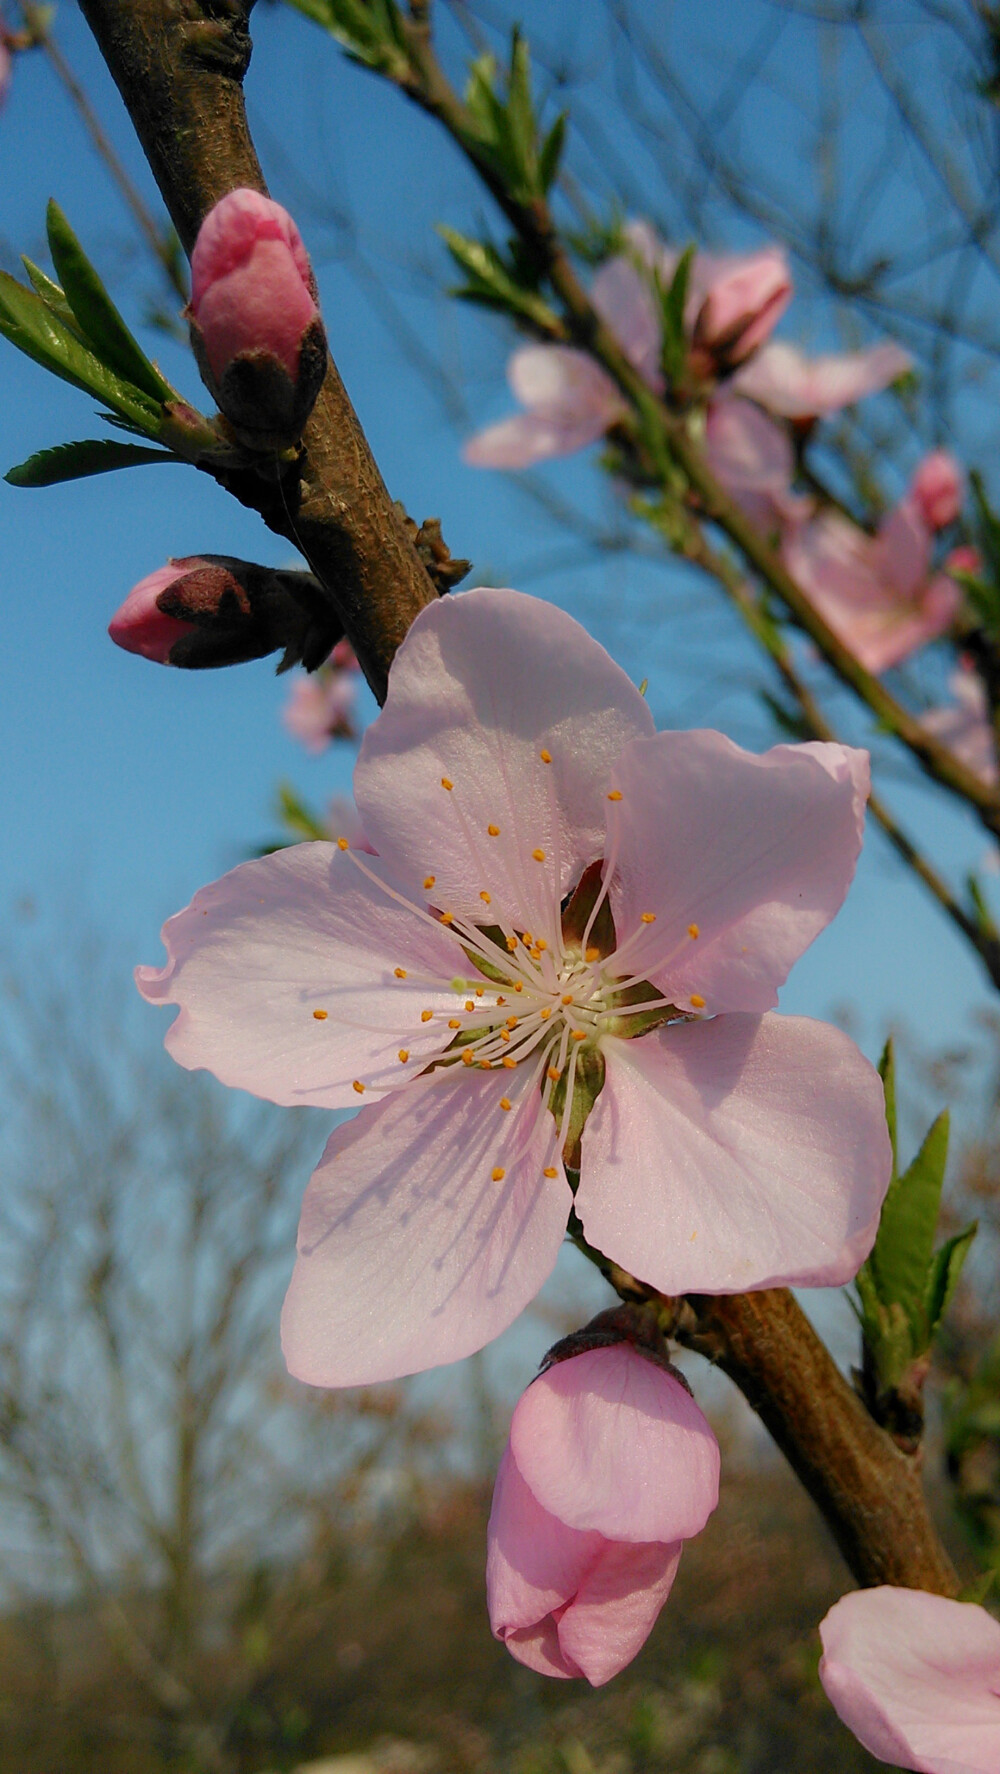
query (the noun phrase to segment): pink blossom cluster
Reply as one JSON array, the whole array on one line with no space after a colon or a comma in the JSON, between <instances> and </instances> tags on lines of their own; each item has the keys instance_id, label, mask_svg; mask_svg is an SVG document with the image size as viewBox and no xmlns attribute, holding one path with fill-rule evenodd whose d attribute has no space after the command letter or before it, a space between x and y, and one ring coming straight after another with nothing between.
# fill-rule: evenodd
<instances>
[{"instance_id":1,"label":"pink blossom cluster","mask_svg":"<svg viewBox=\"0 0 1000 1774\"><path fill-rule=\"evenodd\" d=\"M334 648L328 661L315 672L299 674L294 681L283 711L285 728L312 754L324 751L334 738L355 738L355 693L358 662L350 643L343 639Z\"/></svg>"},{"instance_id":2,"label":"pink blossom cluster","mask_svg":"<svg viewBox=\"0 0 1000 1774\"><path fill-rule=\"evenodd\" d=\"M795 346L769 337L792 294L792 282L782 250L772 247L744 255L696 254L691 265L685 316L691 369L707 394L705 445L708 464L722 485L758 526L775 538L789 570L829 626L869 671L882 672L949 628L963 596L950 570L969 564L957 550L937 569L934 564L935 537L959 516L963 490L960 469L948 453L937 449L922 460L904 497L872 536L841 513L795 491L796 459L790 426L808 424L884 388L910 368L910 358L891 342L853 353L806 358ZM480 467L517 468L580 449L602 437L628 415L625 399L609 375L585 353L565 346L531 345L512 354L507 375L524 410L480 433L465 445L465 460ZM626 251L605 263L590 288L593 305L651 389L662 392L661 327L651 274L668 284L680 259L645 222L631 222L625 229Z\"/></svg>"}]
</instances>

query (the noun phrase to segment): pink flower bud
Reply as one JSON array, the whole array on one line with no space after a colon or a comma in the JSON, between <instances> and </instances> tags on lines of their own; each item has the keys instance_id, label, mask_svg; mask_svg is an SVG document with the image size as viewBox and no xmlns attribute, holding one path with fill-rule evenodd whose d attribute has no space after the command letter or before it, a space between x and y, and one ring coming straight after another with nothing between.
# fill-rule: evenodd
<instances>
[{"instance_id":1,"label":"pink flower bud","mask_svg":"<svg viewBox=\"0 0 1000 1774\"><path fill-rule=\"evenodd\" d=\"M499 1468L488 1531L487 1592L492 1630L517 1660L540 1672L559 1677L585 1676L595 1687L606 1682L632 1659L645 1641L674 1581L683 1540L700 1531L718 1499L719 1450L710 1426L679 1380L665 1367L624 1341L557 1361L530 1386L515 1408L508 1447Z\"/></svg>"},{"instance_id":2,"label":"pink flower bud","mask_svg":"<svg viewBox=\"0 0 1000 1774\"><path fill-rule=\"evenodd\" d=\"M928 528L935 531L945 528L956 519L961 509L963 497L963 478L959 465L947 451L937 450L924 457L911 480L910 492Z\"/></svg>"},{"instance_id":3,"label":"pink flower bud","mask_svg":"<svg viewBox=\"0 0 1000 1774\"><path fill-rule=\"evenodd\" d=\"M326 347L315 283L307 255L294 221L279 204L246 187L227 193L203 221L191 257L192 291L188 314L193 345L203 377L226 417L239 429L254 434L297 435L314 404L325 373Z\"/></svg>"},{"instance_id":4,"label":"pink flower bud","mask_svg":"<svg viewBox=\"0 0 1000 1774\"><path fill-rule=\"evenodd\" d=\"M162 612L158 604L159 596L200 562L196 559L170 563L155 570L137 583L112 619L108 629L109 636L117 645L127 651L165 665L170 663L170 652L176 642L194 631L195 625Z\"/></svg>"},{"instance_id":5,"label":"pink flower bud","mask_svg":"<svg viewBox=\"0 0 1000 1774\"><path fill-rule=\"evenodd\" d=\"M773 247L756 254L721 260L718 272L712 277L694 325L693 340L696 356L706 355L717 372L731 370L746 360L767 339L791 298L794 286L783 252Z\"/></svg>"}]
</instances>

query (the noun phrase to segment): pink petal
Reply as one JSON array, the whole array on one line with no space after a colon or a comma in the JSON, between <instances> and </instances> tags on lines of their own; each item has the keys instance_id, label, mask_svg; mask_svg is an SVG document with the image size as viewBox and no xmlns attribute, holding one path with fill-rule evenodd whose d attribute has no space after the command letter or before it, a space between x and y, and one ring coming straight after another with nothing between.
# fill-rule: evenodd
<instances>
[{"instance_id":1,"label":"pink petal","mask_svg":"<svg viewBox=\"0 0 1000 1774\"><path fill-rule=\"evenodd\" d=\"M531 411L514 415L487 428L467 441L462 447L462 459L471 466L514 470L528 467L539 461L571 455L597 441L614 421L602 412L587 413L574 421L560 423Z\"/></svg>"},{"instance_id":2,"label":"pink petal","mask_svg":"<svg viewBox=\"0 0 1000 1774\"><path fill-rule=\"evenodd\" d=\"M585 865L602 854L605 798L612 763L628 738L653 730L648 707L623 672L572 618L546 603L510 590L481 589L441 599L418 615L392 665L386 707L365 735L354 779L361 824L388 868L415 882L434 876L434 903L483 924L503 919L556 945L559 901Z\"/></svg>"},{"instance_id":3,"label":"pink petal","mask_svg":"<svg viewBox=\"0 0 1000 1774\"><path fill-rule=\"evenodd\" d=\"M964 481L961 466L949 452L939 449L929 453L921 460L910 482L910 495L918 506L923 520L930 530L937 531L953 523L960 513L964 496Z\"/></svg>"},{"instance_id":4,"label":"pink petal","mask_svg":"<svg viewBox=\"0 0 1000 1774\"><path fill-rule=\"evenodd\" d=\"M732 387L777 415L789 418L809 418L831 413L884 389L913 366L909 355L890 342L860 352L820 356L810 359L795 347L783 341L771 341L734 377Z\"/></svg>"},{"instance_id":5,"label":"pink petal","mask_svg":"<svg viewBox=\"0 0 1000 1774\"><path fill-rule=\"evenodd\" d=\"M995 1774L1000 1765L1000 1626L983 1608L918 1591L885 1586L847 1594L829 1612L819 1628L825 1652L819 1667L820 1679L838 1715L866 1748L879 1759L926 1774Z\"/></svg>"},{"instance_id":6,"label":"pink petal","mask_svg":"<svg viewBox=\"0 0 1000 1774\"><path fill-rule=\"evenodd\" d=\"M918 596L927 579L932 560L932 538L916 500L908 495L888 513L879 526L875 544L876 569L901 597L912 599Z\"/></svg>"},{"instance_id":7,"label":"pink petal","mask_svg":"<svg viewBox=\"0 0 1000 1774\"><path fill-rule=\"evenodd\" d=\"M851 1280L873 1243L892 1164L879 1076L847 1037L830 1026L798 1017L726 1015L709 1022L674 1025L628 1043L605 1038L606 1082L583 1132L581 1180L575 1203L589 1241L628 1271L666 1293L745 1291L779 1285L834 1286Z\"/></svg>"},{"instance_id":8,"label":"pink petal","mask_svg":"<svg viewBox=\"0 0 1000 1774\"><path fill-rule=\"evenodd\" d=\"M653 389L662 389L663 381L660 369L661 322L649 283L627 257L620 256L607 261L596 276L590 292L593 306L620 343L628 359Z\"/></svg>"},{"instance_id":9,"label":"pink petal","mask_svg":"<svg viewBox=\"0 0 1000 1774\"><path fill-rule=\"evenodd\" d=\"M508 365L508 379L514 395L529 411L558 425L572 425L601 418L604 428L627 411L625 400L607 373L585 352L558 345L535 345L523 347L513 353Z\"/></svg>"},{"instance_id":10,"label":"pink petal","mask_svg":"<svg viewBox=\"0 0 1000 1774\"><path fill-rule=\"evenodd\" d=\"M554 1363L527 1388L515 1409L510 1432L511 1449L524 1480L541 1506L573 1529L598 1531L610 1540L633 1542L677 1542L699 1533L718 1502L719 1448L708 1422L679 1380L625 1344L616 1344Z\"/></svg>"},{"instance_id":11,"label":"pink petal","mask_svg":"<svg viewBox=\"0 0 1000 1774\"><path fill-rule=\"evenodd\" d=\"M635 1545L609 1542L582 1582L576 1596L558 1623L559 1648L565 1660L576 1664L593 1687L602 1686L631 1662L645 1643L673 1585L683 1546L655 1544Z\"/></svg>"},{"instance_id":12,"label":"pink petal","mask_svg":"<svg viewBox=\"0 0 1000 1774\"><path fill-rule=\"evenodd\" d=\"M224 1083L288 1106L309 1103L329 1108L358 1106L355 1078L374 1096L396 1088L452 1040L446 1025L457 1004L450 980L469 969L459 943L447 930L394 902L357 871L349 855L326 843L300 844L240 866L203 890L162 931L169 958L165 968L139 967L135 974L141 994L150 1001L182 1006L165 1039L174 1060L189 1069L208 1068ZM396 1052L404 1043L412 1058L405 1073ZM373 874L386 876L378 858L364 858ZM420 1018L424 1008L436 1013L425 1025Z\"/></svg>"},{"instance_id":13,"label":"pink petal","mask_svg":"<svg viewBox=\"0 0 1000 1774\"><path fill-rule=\"evenodd\" d=\"M623 799L608 804L608 853L616 858L610 893L621 958L615 968L650 979L685 1010L696 993L712 1011L771 1009L792 964L839 910L851 881L861 845L868 780L868 754L838 745L778 745L762 755L748 753L718 732L663 732L627 745L612 774Z\"/></svg>"},{"instance_id":14,"label":"pink petal","mask_svg":"<svg viewBox=\"0 0 1000 1774\"><path fill-rule=\"evenodd\" d=\"M307 1189L299 1228L298 1257L282 1315L282 1342L289 1369L298 1378L322 1387L370 1384L454 1361L482 1347L507 1327L538 1291L555 1265L572 1201L558 1154L554 1118L542 1107L537 1066L486 1073L460 1064L431 1074L335 1129Z\"/></svg>"},{"instance_id":15,"label":"pink petal","mask_svg":"<svg viewBox=\"0 0 1000 1774\"><path fill-rule=\"evenodd\" d=\"M789 486L794 470L794 460L790 441L785 431L748 401L724 395L713 401L708 411L706 437L706 455L712 471L734 497L743 492L779 494Z\"/></svg>"},{"instance_id":16,"label":"pink petal","mask_svg":"<svg viewBox=\"0 0 1000 1774\"><path fill-rule=\"evenodd\" d=\"M985 689L981 679L971 668L959 666L949 678L949 686L955 699L954 703L930 710L921 719L921 725L942 742L970 769L992 786L999 780L996 740L988 714Z\"/></svg>"},{"instance_id":17,"label":"pink petal","mask_svg":"<svg viewBox=\"0 0 1000 1774\"><path fill-rule=\"evenodd\" d=\"M912 583L918 540L906 516L897 509L890 524L874 540L837 513L828 513L786 534L782 553L787 567L826 622L871 673L883 672L941 634L949 625L961 601L961 589L944 574L923 585Z\"/></svg>"}]
</instances>

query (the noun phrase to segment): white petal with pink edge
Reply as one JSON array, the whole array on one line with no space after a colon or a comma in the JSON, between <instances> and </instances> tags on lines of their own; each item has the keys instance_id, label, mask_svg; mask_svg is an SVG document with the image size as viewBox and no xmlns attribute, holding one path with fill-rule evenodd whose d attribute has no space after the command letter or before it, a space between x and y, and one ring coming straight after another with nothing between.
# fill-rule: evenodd
<instances>
[{"instance_id":1,"label":"white petal with pink edge","mask_svg":"<svg viewBox=\"0 0 1000 1774\"><path fill-rule=\"evenodd\" d=\"M540 1504L574 1529L599 1531L610 1540L675 1542L699 1533L718 1501L719 1444L702 1412L677 1378L624 1343L585 1352L552 1365L529 1386L517 1404L511 1426L511 1448L523 1477Z\"/></svg>"},{"instance_id":2,"label":"white petal with pink edge","mask_svg":"<svg viewBox=\"0 0 1000 1774\"><path fill-rule=\"evenodd\" d=\"M588 1240L624 1268L667 1294L739 1292L779 1285L839 1286L852 1278L873 1244L892 1164L881 1083L875 1070L846 1036L830 1026L799 1017L735 1015L671 1026L629 1043L605 1039L606 1082L583 1132L581 1178L575 1204Z\"/></svg>"},{"instance_id":3,"label":"white petal with pink edge","mask_svg":"<svg viewBox=\"0 0 1000 1774\"><path fill-rule=\"evenodd\" d=\"M327 843L300 844L242 865L199 892L189 906L168 921L162 935L170 959L164 968L140 967L135 972L140 991L150 1002L177 1003L181 1011L166 1035L166 1046L176 1061L189 1069L208 1068L224 1083L284 1105L357 1106L356 1080L374 1095L396 1088L449 1044L448 1018L459 1004L450 980L470 970L457 939L424 913L397 901L380 860L366 855L364 866L387 883L384 890L358 871L350 855ZM410 1050L408 1069L398 1059L400 1047Z\"/></svg>"},{"instance_id":4,"label":"white petal with pink edge","mask_svg":"<svg viewBox=\"0 0 1000 1774\"><path fill-rule=\"evenodd\" d=\"M884 1586L846 1594L829 1612L819 1627L824 1651L819 1670L820 1679L838 1715L875 1757L924 1774L995 1774L1000 1767L1000 1625L982 1607L915 1590Z\"/></svg>"},{"instance_id":5,"label":"white petal with pink edge","mask_svg":"<svg viewBox=\"0 0 1000 1774\"><path fill-rule=\"evenodd\" d=\"M416 883L433 876L436 905L484 925L502 920L558 946L560 900L585 865L600 856L604 842L604 805L612 765L627 740L654 730L644 698L610 657L572 617L518 591L475 589L442 599L419 614L391 667L386 707L365 736L355 774L355 794L364 830L389 868Z\"/></svg>"},{"instance_id":6,"label":"white petal with pink edge","mask_svg":"<svg viewBox=\"0 0 1000 1774\"><path fill-rule=\"evenodd\" d=\"M337 1387L378 1382L457 1360L484 1346L510 1324L552 1273L572 1201L558 1153L555 1123L541 1102L538 1066L527 1063L514 1070L483 1071L460 1064L438 1070L335 1130L305 1195L299 1232L298 1257L282 1315L282 1343L292 1375L315 1385Z\"/></svg>"},{"instance_id":7,"label":"white petal with pink edge","mask_svg":"<svg viewBox=\"0 0 1000 1774\"><path fill-rule=\"evenodd\" d=\"M660 733L627 746L611 775L620 799L607 804L609 835L606 856L615 860L609 892L622 959L613 964L654 983L682 1009L762 1011L773 1007L790 967L839 910L853 876L861 844L868 779L868 754L839 745L778 746L761 755L746 752L720 733L705 731Z\"/></svg>"}]
</instances>

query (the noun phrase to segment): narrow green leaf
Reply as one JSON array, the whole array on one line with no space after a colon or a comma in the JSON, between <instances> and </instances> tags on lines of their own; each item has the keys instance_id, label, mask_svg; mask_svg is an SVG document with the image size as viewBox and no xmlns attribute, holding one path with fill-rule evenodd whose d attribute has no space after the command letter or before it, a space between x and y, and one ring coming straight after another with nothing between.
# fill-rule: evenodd
<instances>
[{"instance_id":1,"label":"narrow green leaf","mask_svg":"<svg viewBox=\"0 0 1000 1774\"><path fill-rule=\"evenodd\" d=\"M894 1180L898 1172L897 1123L894 1043L891 1036L886 1040L877 1068L883 1085L886 1119L891 1144L893 1161L892 1174Z\"/></svg>"},{"instance_id":2,"label":"narrow green leaf","mask_svg":"<svg viewBox=\"0 0 1000 1774\"><path fill-rule=\"evenodd\" d=\"M171 452L121 443L112 439L74 441L41 451L8 470L4 478L9 484L19 487L44 487L71 480L151 462L169 462L179 460Z\"/></svg>"},{"instance_id":3,"label":"narrow green leaf","mask_svg":"<svg viewBox=\"0 0 1000 1774\"><path fill-rule=\"evenodd\" d=\"M533 187L537 182L536 143L536 127L531 92L530 52L526 41L516 26L512 32L511 53L506 110L510 142L524 182Z\"/></svg>"},{"instance_id":4,"label":"narrow green leaf","mask_svg":"<svg viewBox=\"0 0 1000 1774\"><path fill-rule=\"evenodd\" d=\"M26 255L22 255L22 262L34 289L63 322L85 342L77 321L61 287L55 282L39 267L34 264Z\"/></svg>"},{"instance_id":5,"label":"narrow green leaf","mask_svg":"<svg viewBox=\"0 0 1000 1774\"><path fill-rule=\"evenodd\" d=\"M924 1309L931 1336L935 1334L950 1305L967 1256L979 1226L975 1222L949 1239L934 1255L927 1277L924 1302Z\"/></svg>"},{"instance_id":6,"label":"narrow green leaf","mask_svg":"<svg viewBox=\"0 0 1000 1774\"><path fill-rule=\"evenodd\" d=\"M663 322L662 363L669 381L676 381L683 371L687 346L684 322L684 315L691 268L695 254L695 246L691 243L681 255L668 288L664 289L657 278L655 279L660 301Z\"/></svg>"},{"instance_id":7,"label":"narrow green leaf","mask_svg":"<svg viewBox=\"0 0 1000 1774\"><path fill-rule=\"evenodd\" d=\"M910 1313L922 1313L928 1274L931 1264L948 1148L949 1116L946 1110L933 1123L919 1151L906 1172L891 1183L882 1212L878 1235L870 1260L882 1302L898 1302Z\"/></svg>"},{"instance_id":8,"label":"narrow green leaf","mask_svg":"<svg viewBox=\"0 0 1000 1774\"><path fill-rule=\"evenodd\" d=\"M975 914L977 925L981 933L990 940L997 940L1000 934L978 878L974 873L970 872L966 877L966 885Z\"/></svg>"},{"instance_id":9,"label":"narrow green leaf","mask_svg":"<svg viewBox=\"0 0 1000 1774\"><path fill-rule=\"evenodd\" d=\"M65 296L79 324L102 361L158 403L176 398L176 392L147 357L129 330L75 236L66 218L54 200L50 200L47 211L47 228L50 250Z\"/></svg>"},{"instance_id":10,"label":"narrow green leaf","mask_svg":"<svg viewBox=\"0 0 1000 1774\"><path fill-rule=\"evenodd\" d=\"M328 829L324 828L299 798L289 784L281 784L278 791L279 814L287 828L304 840L329 840L330 834Z\"/></svg>"},{"instance_id":11,"label":"narrow green leaf","mask_svg":"<svg viewBox=\"0 0 1000 1774\"><path fill-rule=\"evenodd\" d=\"M543 142L538 157L538 170L539 182L543 195L548 193L557 176L564 146L568 112L563 112L558 115Z\"/></svg>"},{"instance_id":12,"label":"narrow green leaf","mask_svg":"<svg viewBox=\"0 0 1000 1774\"><path fill-rule=\"evenodd\" d=\"M495 249L488 244L468 239L447 226L439 225L438 230L456 262L471 280L469 285L456 291L463 299L484 302L508 312L522 315L547 331L559 324L554 313L537 293L525 289L517 283Z\"/></svg>"},{"instance_id":13,"label":"narrow green leaf","mask_svg":"<svg viewBox=\"0 0 1000 1774\"><path fill-rule=\"evenodd\" d=\"M141 426L147 435L156 437L160 420L160 406L143 392L114 373L59 318L39 296L5 273L0 272L0 332L28 356L56 375L97 398L113 410Z\"/></svg>"}]
</instances>

